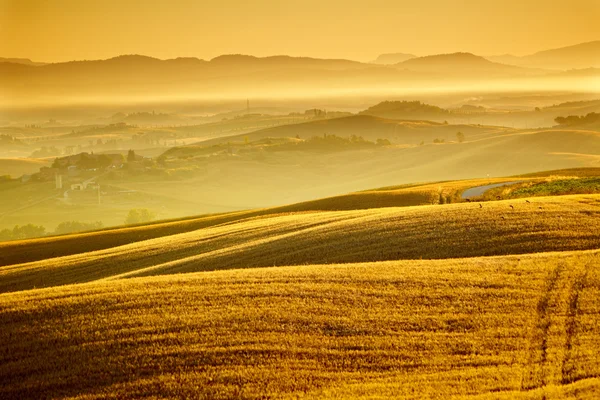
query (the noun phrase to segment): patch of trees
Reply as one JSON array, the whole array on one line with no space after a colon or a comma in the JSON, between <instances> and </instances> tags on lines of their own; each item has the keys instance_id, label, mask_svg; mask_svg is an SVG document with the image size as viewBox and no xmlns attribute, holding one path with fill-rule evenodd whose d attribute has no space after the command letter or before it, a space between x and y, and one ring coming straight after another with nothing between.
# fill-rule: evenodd
<instances>
[{"instance_id":1,"label":"patch of trees","mask_svg":"<svg viewBox=\"0 0 600 400\"><path fill-rule=\"evenodd\" d=\"M66 234L70 233L88 231L95 230L103 228L103 225L101 221L98 221L89 223L77 221L67 221L59 224L56 228L54 234Z\"/></svg>"},{"instance_id":2,"label":"patch of trees","mask_svg":"<svg viewBox=\"0 0 600 400\"><path fill-rule=\"evenodd\" d=\"M139 209L131 209L128 214L124 222L127 225L143 223L152 221L156 218L156 214L148 209L143 208Z\"/></svg>"},{"instance_id":3,"label":"patch of trees","mask_svg":"<svg viewBox=\"0 0 600 400\"><path fill-rule=\"evenodd\" d=\"M583 116L579 116L573 115L565 117L560 116L555 118L555 122L562 126L569 126L584 125L596 123L600 123L600 114L593 112Z\"/></svg>"},{"instance_id":4,"label":"patch of trees","mask_svg":"<svg viewBox=\"0 0 600 400\"><path fill-rule=\"evenodd\" d=\"M383 117L405 117L429 115L446 115L450 113L448 110L435 106L423 103L419 101L384 101L361 112L360 114L373 115Z\"/></svg>"},{"instance_id":5,"label":"patch of trees","mask_svg":"<svg viewBox=\"0 0 600 400\"><path fill-rule=\"evenodd\" d=\"M4 134L0 134L0 146L17 145L21 146L25 144L20 140L12 136Z\"/></svg>"},{"instance_id":6,"label":"patch of trees","mask_svg":"<svg viewBox=\"0 0 600 400\"><path fill-rule=\"evenodd\" d=\"M80 160L76 164L78 168L84 170L99 169L103 169L108 167L112 164L112 160L109 156L105 155L100 155L96 156L94 155L90 155L86 153L82 153Z\"/></svg>"},{"instance_id":7,"label":"patch of trees","mask_svg":"<svg viewBox=\"0 0 600 400\"><path fill-rule=\"evenodd\" d=\"M123 156L119 154L113 154L109 155L105 154L89 154L84 152L79 154L65 157L60 157L55 159L52 165L52 168L56 168L63 169L73 165L83 170L102 169L109 167L114 163L118 164L123 162Z\"/></svg>"},{"instance_id":8,"label":"patch of trees","mask_svg":"<svg viewBox=\"0 0 600 400\"><path fill-rule=\"evenodd\" d=\"M134 150L130 149L128 152L127 158L127 162L135 162L136 160L136 156Z\"/></svg>"},{"instance_id":9,"label":"patch of trees","mask_svg":"<svg viewBox=\"0 0 600 400\"><path fill-rule=\"evenodd\" d=\"M46 231L45 227L31 224L21 226L17 225L12 229L6 229L0 230L0 241L13 240L26 239L43 236L45 235Z\"/></svg>"},{"instance_id":10,"label":"patch of trees","mask_svg":"<svg viewBox=\"0 0 600 400\"><path fill-rule=\"evenodd\" d=\"M17 225L12 229L6 229L0 230L0 241L17 240L29 239L33 238L42 237L47 235L46 228L40 225L35 225L31 223L23 226ZM93 222L68 221L60 223L56 228L55 231L47 234L56 234L56 235L72 233L95 230L103 228L103 223L99 221Z\"/></svg>"},{"instance_id":11,"label":"patch of trees","mask_svg":"<svg viewBox=\"0 0 600 400\"><path fill-rule=\"evenodd\" d=\"M54 146L50 146L48 147L44 146L39 149L35 150L31 155L32 158L40 158L58 156L62 154L61 150Z\"/></svg>"},{"instance_id":12,"label":"patch of trees","mask_svg":"<svg viewBox=\"0 0 600 400\"><path fill-rule=\"evenodd\" d=\"M376 142L365 140L362 136L352 135L348 138L344 138L336 135L331 135L325 134L322 136L315 136L304 141L295 143L296 149L327 150L340 150L352 148L383 146L391 145L391 142L387 139L377 139Z\"/></svg>"}]
</instances>

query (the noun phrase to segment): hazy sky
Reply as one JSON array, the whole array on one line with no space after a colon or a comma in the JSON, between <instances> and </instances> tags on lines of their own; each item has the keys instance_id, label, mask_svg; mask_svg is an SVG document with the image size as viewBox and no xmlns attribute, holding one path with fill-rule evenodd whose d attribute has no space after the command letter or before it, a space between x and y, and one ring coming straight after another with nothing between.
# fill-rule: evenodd
<instances>
[{"instance_id":1,"label":"hazy sky","mask_svg":"<svg viewBox=\"0 0 600 400\"><path fill-rule=\"evenodd\" d=\"M487 55L510 53L521 55L541 50L600 39L600 0L320 0L217 0L144 0L0 0L0 57L24 57L39 61L57 61L107 58L122 54L142 54L163 58L190 56L208 59L221 54L240 53L262 56L280 54L353 59L368 61L385 52L405 52L420 55L466 51Z\"/></svg>"}]
</instances>

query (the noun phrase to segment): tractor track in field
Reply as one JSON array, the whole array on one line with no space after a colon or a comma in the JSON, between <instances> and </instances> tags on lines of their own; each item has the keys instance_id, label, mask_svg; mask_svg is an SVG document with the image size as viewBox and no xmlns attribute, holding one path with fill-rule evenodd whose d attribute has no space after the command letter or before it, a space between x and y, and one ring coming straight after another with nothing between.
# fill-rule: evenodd
<instances>
[{"instance_id":1,"label":"tractor track in field","mask_svg":"<svg viewBox=\"0 0 600 400\"><path fill-rule=\"evenodd\" d=\"M587 278L589 263L579 268L568 269L561 262L549 275L542 295L537 306L536 320L531 338L527 360L527 369L522 379L521 391L527 391L550 385L561 385L570 384L584 378L575 375L575 365L572 361L574 342L576 336L577 320L579 314L579 297Z\"/></svg>"},{"instance_id":2,"label":"tractor track in field","mask_svg":"<svg viewBox=\"0 0 600 400\"><path fill-rule=\"evenodd\" d=\"M578 379L575 375L575 364L572 359L573 357L573 342L577 325L577 318L580 314L579 309L579 300L580 294L585 286L590 266L590 264L586 264L583 272L577 279L571 287L569 299L569 305L566 326L566 334L565 353L561 369L562 384L569 384L574 382Z\"/></svg>"}]
</instances>

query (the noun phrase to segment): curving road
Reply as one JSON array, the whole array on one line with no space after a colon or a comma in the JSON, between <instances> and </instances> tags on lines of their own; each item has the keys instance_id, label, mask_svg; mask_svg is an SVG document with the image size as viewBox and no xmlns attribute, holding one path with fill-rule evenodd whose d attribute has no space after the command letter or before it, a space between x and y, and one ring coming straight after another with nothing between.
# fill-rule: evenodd
<instances>
[{"instance_id":1,"label":"curving road","mask_svg":"<svg viewBox=\"0 0 600 400\"><path fill-rule=\"evenodd\" d=\"M506 182L481 186L470 188L466 190L461 194L461 198L464 199L480 196L484 194L488 190L499 187L509 185L516 184L524 181L509 181L511 182Z\"/></svg>"}]
</instances>

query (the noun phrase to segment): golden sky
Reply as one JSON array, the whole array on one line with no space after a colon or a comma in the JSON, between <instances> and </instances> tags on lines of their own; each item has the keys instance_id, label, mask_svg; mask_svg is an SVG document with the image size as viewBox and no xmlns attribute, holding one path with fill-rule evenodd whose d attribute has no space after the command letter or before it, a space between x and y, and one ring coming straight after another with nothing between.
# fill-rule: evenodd
<instances>
[{"instance_id":1,"label":"golden sky","mask_svg":"<svg viewBox=\"0 0 600 400\"><path fill-rule=\"evenodd\" d=\"M109 58L121 54L141 54L163 58L190 56L208 59L222 54L239 53L261 56L280 54L335 58L347 58L369 62L381 53L402 52L420 55L466 51L484 55L511 53L521 55L547 49L600 39L600 0L321 0L217 0L145 0L0 0L0 57L21 57L50 62L72 60Z\"/></svg>"}]
</instances>

